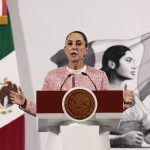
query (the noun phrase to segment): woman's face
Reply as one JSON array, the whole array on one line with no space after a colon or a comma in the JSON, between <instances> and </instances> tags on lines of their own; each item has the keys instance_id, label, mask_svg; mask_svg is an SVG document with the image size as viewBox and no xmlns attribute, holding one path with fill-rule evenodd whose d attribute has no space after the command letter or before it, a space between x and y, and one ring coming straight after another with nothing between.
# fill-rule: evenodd
<instances>
[{"instance_id":1,"label":"woman's face","mask_svg":"<svg viewBox=\"0 0 150 150\"><path fill-rule=\"evenodd\" d=\"M117 67L116 72L119 76L125 79L133 79L135 76L135 60L133 55L131 51L126 51L125 55L124 56L120 58L119 63L119 67Z\"/></svg>"},{"instance_id":2,"label":"woman's face","mask_svg":"<svg viewBox=\"0 0 150 150\"><path fill-rule=\"evenodd\" d=\"M84 59L85 55L86 55L88 50L86 46L85 48L85 44L86 44L81 34L77 33L71 33L68 37L66 41L64 51L65 49L65 53L70 63L71 62L80 62L81 60L81 63Z\"/></svg>"}]
</instances>

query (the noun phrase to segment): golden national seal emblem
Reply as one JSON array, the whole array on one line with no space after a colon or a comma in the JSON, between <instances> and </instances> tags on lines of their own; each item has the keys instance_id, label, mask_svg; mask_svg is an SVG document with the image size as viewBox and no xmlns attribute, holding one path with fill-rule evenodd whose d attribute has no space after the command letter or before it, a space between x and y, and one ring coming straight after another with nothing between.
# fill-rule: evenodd
<instances>
[{"instance_id":1,"label":"golden national seal emblem","mask_svg":"<svg viewBox=\"0 0 150 150\"><path fill-rule=\"evenodd\" d=\"M93 92L88 89L79 87L76 87L71 89L64 95L62 104L64 112L71 120L78 121L85 121L89 119L95 114L97 107L97 100Z\"/></svg>"}]
</instances>

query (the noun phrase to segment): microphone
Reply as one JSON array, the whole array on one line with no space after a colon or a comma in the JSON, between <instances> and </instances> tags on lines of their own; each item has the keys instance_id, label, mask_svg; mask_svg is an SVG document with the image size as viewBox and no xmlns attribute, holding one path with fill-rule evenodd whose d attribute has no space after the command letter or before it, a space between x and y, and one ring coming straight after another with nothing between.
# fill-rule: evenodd
<instances>
[{"instance_id":1,"label":"microphone","mask_svg":"<svg viewBox=\"0 0 150 150\"><path fill-rule=\"evenodd\" d=\"M83 72L80 74L87 76L90 80L94 86L96 91L97 91L97 88L95 84L87 73Z\"/></svg>"},{"instance_id":2,"label":"microphone","mask_svg":"<svg viewBox=\"0 0 150 150\"><path fill-rule=\"evenodd\" d=\"M73 75L71 74L69 74L66 78L62 84L60 88L60 91L62 91L62 88L67 80L69 78Z\"/></svg>"}]
</instances>

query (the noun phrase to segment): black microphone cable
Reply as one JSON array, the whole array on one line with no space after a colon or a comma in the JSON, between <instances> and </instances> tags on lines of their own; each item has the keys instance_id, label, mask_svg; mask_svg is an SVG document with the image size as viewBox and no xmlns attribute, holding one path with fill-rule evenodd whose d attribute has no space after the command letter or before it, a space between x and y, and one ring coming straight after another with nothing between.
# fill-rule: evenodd
<instances>
[{"instance_id":1,"label":"black microphone cable","mask_svg":"<svg viewBox=\"0 0 150 150\"><path fill-rule=\"evenodd\" d=\"M62 88L67 80L69 78L73 75L71 74L69 74L66 78L62 84L60 88L60 91L62 91Z\"/></svg>"},{"instance_id":2,"label":"black microphone cable","mask_svg":"<svg viewBox=\"0 0 150 150\"><path fill-rule=\"evenodd\" d=\"M97 88L95 84L87 73L83 72L80 74L87 76L90 80L94 86L96 91L97 91Z\"/></svg>"}]
</instances>

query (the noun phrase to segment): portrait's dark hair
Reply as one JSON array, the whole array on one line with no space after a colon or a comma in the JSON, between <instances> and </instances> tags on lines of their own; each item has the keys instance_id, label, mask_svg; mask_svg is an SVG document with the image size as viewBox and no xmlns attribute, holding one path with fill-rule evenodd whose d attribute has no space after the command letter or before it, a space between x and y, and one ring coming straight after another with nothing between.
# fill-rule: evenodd
<instances>
[{"instance_id":1,"label":"portrait's dark hair","mask_svg":"<svg viewBox=\"0 0 150 150\"><path fill-rule=\"evenodd\" d=\"M66 41L68 39L69 35L73 33L77 33L81 35L83 38L85 42L85 47L89 46L88 45L88 41L86 36L83 32L79 31L74 31L70 33L69 33L66 38Z\"/></svg>"},{"instance_id":2,"label":"portrait's dark hair","mask_svg":"<svg viewBox=\"0 0 150 150\"><path fill-rule=\"evenodd\" d=\"M113 71L108 65L108 63L110 60L114 62L116 66L116 68L119 67L119 62L120 58L121 58L125 55L127 51L131 51L130 48L123 45L116 45L109 47L104 53L102 59L102 66L101 70L105 71L106 75L107 74L109 80L110 78L111 71Z\"/></svg>"}]
</instances>

